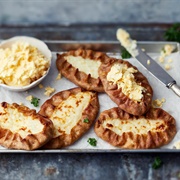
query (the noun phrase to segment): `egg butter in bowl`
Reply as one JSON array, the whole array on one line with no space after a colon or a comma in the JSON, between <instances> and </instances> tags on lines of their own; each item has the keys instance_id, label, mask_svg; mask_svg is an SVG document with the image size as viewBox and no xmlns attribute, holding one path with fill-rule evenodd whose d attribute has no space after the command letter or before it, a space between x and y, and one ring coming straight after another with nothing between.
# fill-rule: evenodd
<instances>
[{"instance_id":1,"label":"egg butter in bowl","mask_svg":"<svg viewBox=\"0 0 180 180\"><path fill-rule=\"evenodd\" d=\"M52 54L45 43L42 41L38 39L32 37L22 36L17 36L6 40L2 41L0 45L0 86L7 89L7 90L16 91L25 91L32 88L40 83L47 75L49 71L51 64Z\"/></svg>"}]
</instances>

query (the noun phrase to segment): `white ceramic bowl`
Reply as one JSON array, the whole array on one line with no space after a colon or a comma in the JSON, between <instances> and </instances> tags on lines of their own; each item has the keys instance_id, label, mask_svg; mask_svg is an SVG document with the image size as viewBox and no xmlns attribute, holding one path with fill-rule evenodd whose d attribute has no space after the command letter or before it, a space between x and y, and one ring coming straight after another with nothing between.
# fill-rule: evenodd
<instances>
[{"instance_id":1,"label":"white ceramic bowl","mask_svg":"<svg viewBox=\"0 0 180 180\"><path fill-rule=\"evenodd\" d=\"M50 61L48 70L47 71L44 76L43 76L37 80L26 86L19 87L11 86L4 84L0 84L0 86L9 90L14 91L25 91L30 89L34 87L40 83L47 75L50 69L51 64L52 54L48 47L47 46L44 42L38 39L32 37L24 36L18 36L11 38L7 40L2 41L0 45L0 48L7 48L11 46L13 44L18 41L23 41L27 42L31 45L35 47Z\"/></svg>"}]
</instances>

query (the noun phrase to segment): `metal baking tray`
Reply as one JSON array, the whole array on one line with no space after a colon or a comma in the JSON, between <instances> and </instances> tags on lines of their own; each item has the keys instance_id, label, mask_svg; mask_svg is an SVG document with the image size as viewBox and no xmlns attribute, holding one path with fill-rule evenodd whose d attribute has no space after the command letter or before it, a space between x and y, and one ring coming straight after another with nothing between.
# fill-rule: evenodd
<instances>
[{"instance_id":1,"label":"metal baking tray","mask_svg":"<svg viewBox=\"0 0 180 180\"><path fill-rule=\"evenodd\" d=\"M83 137L74 144L66 148L61 149L47 150L40 150L42 149L31 151L17 150L13 150L0 147L0 153L150 153L148 152L155 153L180 152L180 149L168 148L167 146L157 149L136 149L138 150L116 148L103 141L96 136L94 132L92 127ZM57 75L54 71L55 66L56 54L70 50L74 50L80 48L90 49L92 50L104 52L111 56L119 58L121 53L122 48L118 41L64 41L44 40L44 41L52 52L53 56L52 64L53 68L50 71L49 77L54 76L54 79ZM142 48L149 54L154 56L158 56L164 45L169 44L173 45L175 48L174 52L180 52L180 47L179 43L173 42L148 42L142 41L137 44ZM87 144L87 138L91 136L92 138L92 134L97 140L97 144L100 143L99 147L93 147ZM53 86L53 81L46 78L41 84L50 85L47 83L51 83L50 86ZM143 74L150 80L154 78L144 70ZM29 93L35 93L39 94L40 88L36 87ZM15 100L16 93L14 91L12 94L12 98L9 97L10 102ZM63 78L62 83L65 87L67 82L69 83L67 79ZM22 96L20 100L24 99L27 94L23 93L22 94L18 94L18 96ZM138 68L140 67L140 72L142 68L140 64L136 63L135 58L134 61ZM47 99L51 97L44 97L41 104ZM26 104L28 102L22 102L24 103L31 108L31 104ZM56 88L61 86L61 84L55 84ZM0 94L4 93L2 89L0 89ZM58 89L55 93L62 90ZM174 94L170 92L170 96ZM155 94L155 98L159 96ZM179 72L173 71L177 74ZM168 89L165 86L164 89ZM101 111L103 109L100 109L100 113ZM72 86L68 86L68 88ZM132 60L129 61L133 62ZM173 97L178 98L179 97ZM179 82L180 84L180 79ZM180 114L180 109L179 112Z\"/></svg>"}]
</instances>

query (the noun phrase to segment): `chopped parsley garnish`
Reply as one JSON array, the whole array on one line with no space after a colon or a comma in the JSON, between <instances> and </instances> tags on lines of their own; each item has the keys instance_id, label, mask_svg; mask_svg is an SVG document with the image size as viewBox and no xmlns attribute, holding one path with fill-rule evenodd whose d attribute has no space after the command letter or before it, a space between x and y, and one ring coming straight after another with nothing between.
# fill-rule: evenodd
<instances>
[{"instance_id":1,"label":"chopped parsley garnish","mask_svg":"<svg viewBox=\"0 0 180 180\"><path fill-rule=\"evenodd\" d=\"M173 41L180 42L180 23L175 23L177 24L173 24L171 28L170 26L169 30L168 28L164 35L165 40L169 41Z\"/></svg>"},{"instance_id":2,"label":"chopped parsley garnish","mask_svg":"<svg viewBox=\"0 0 180 180\"><path fill-rule=\"evenodd\" d=\"M125 59L133 57L131 55L126 49L122 49L121 54L122 58Z\"/></svg>"},{"instance_id":3,"label":"chopped parsley garnish","mask_svg":"<svg viewBox=\"0 0 180 180\"><path fill-rule=\"evenodd\" d=\"M96 146L97 144L97 140L94 138L89 138L87 142L92 146Z\"/></svg>"},{"instance_id":4,"label":"chopped parsley garnish","mask_svg":"<svg viewBox=\"0 0 180 180\"><path fill-rule=\"evenodd\" d=\"M153 169L157 169L161 167L163 163L161 159L158 157L156 157L152 165L152 166Z\"/></svg>"},{"instance_id":5,"label":"chopped parsley garnish","mask_svg":"<svg viewBox=\"0 0 180 180\"><path fill-rule=\"evenodd\" d=\"M87 118L85 118L83 122L85 123L89 123L89 119Z\"/></svg>"},{"instance_id":6,"label":"chopped parsley garnish","mask_svg":"<svg viewBox=\"0 0 180 180\"><path fill-rule=\"evenodd\" d=\"M41 100L35 97L33 97L31 101L31 105L32 104L36 107L40 106L39 105L39 100Z\"/></svg>"}]
</instances>

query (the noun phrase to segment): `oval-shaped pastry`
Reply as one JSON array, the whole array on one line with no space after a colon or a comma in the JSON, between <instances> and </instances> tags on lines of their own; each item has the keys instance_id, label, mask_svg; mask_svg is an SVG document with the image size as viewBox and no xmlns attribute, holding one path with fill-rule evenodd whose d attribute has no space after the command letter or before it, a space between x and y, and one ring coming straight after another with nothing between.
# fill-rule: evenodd
<instances>
[{"instance_id":1,"label":"oval-shaped pastry","mask_svg":"<svg viewBox=\"0 0 180 180\"><path fill-rule=\"evenodd\" d=\"M14 149L29 150L33 150L41 147L42 146L52 138L53 125L51 121L51 120L48 119L38 114L37 114L35 110L32 110L25 106L16 104L17 103L9 104L5 102L0 103L0 145L5 146L3 147Z\"/></svg>"},{"instance_id":2,"label":"oval-shaped pastry","mask_svg":"<svg viewBox=\"0 0 180 180\"><path fill-rule=\"evenodd\" d=\"M79 49L78 50L74 50L61 54L57 54L57 58L56 63L57 68L62 74L65 77L77 85L87 90L90 90L100 92L104 92L104 89L98 74L98 69L102 62L107 62L110 58L105 54L101 52L96 52L91 50L87 50Z\"/></svg>"},{"instance_id":3,"label":"oval-shaped pastry","mask_svg":"<svg viewBox=\"0 0 180 180\"><path fill-rule=\"evenodd\" d=\"M110 109L105 111L101 113L97 121L96 121L94 129L96 134L101 138L114 146L122 148L133 149L138 149L157 148L167 144L172 140L176 133L176 129L175 120L172 116L165 111L159 108L151 108L147 113L142 116L138 117L138 116L131 115L117 107Z\"/></svg>"},{"instance_id":4,"label":"oval-shaped pastry","mask_svg":"<svg viewBox=\"0 0 180 180\"><path fill-rule=\"evenodd\" d=\"M82 136L91 126L96 117L99 110L99 103L97 93L89 91L86 91L78 87L79 88L75 88L59 92L54 95L42 105L40 110L39 113L44 116L52 120L54 127L53 137L44 147L44 148L51 149L60 148L71 145L72 144Z\"/></svg>"},{"instance_id":5,"label":"oval-shaped pastry","mask_svg":"<svg viewBox=\"0 0 180 180\"><path fill-rule=\"evenodd\" d=\"M105 92L109 95L112 100L122 109L127 112L134 115L139 115L137 116L144 114L150 107L152 101L153 91L146 77L140 72L139 72L137 68L129 63L129 62L118 59L112 58L111 59L110 61L106 63L102 63L99 69L99 75L102 82L103 83Z\"/></svg>"}]
</instances>

